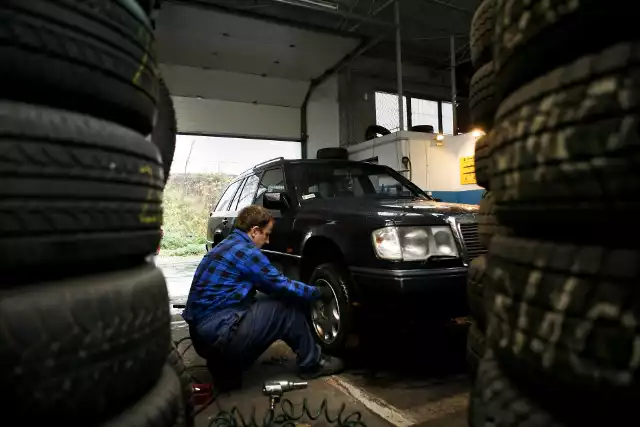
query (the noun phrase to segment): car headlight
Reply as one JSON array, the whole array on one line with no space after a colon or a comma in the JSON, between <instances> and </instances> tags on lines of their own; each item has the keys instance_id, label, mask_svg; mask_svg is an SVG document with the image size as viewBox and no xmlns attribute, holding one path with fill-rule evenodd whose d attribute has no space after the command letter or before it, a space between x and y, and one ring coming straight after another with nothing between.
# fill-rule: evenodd
<instances>
[{"instance_id":1,"label":"car headlight","mask_svg":"<svg viewBox=\"0 0 640 427\"><path fill-rule=\"evenodd\" d=\"M450 226L412 227L399 227L391 226L375 230L372 234L373 246L378 257L386 260L405 261L422 261L434 256L453 257L458 257L458 251Z\"/></svg>"}]
</instances>

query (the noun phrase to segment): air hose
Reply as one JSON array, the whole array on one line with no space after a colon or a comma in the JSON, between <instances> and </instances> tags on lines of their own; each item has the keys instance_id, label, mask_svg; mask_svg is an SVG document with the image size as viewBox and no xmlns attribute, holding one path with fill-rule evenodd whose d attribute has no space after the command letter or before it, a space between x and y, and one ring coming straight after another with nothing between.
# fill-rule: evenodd
<instances>
[{"instance_id":1,"label":"air hose","mask_svg":"<svg viewBox=\"0 0 640 427\"><path fill-rule=\"evenodd\" d=\"M303 398L301 411L297 414L294 403L288 399L281 399L280 404L281 413L275 416L275 411L266 410L261 420L256 419L255 406L253 409L250 416L246 416L235 406L229 411L221 409L210 421L209 427L270 427L274 426L293 427L306 416L311 421L315 421L323 417L325 421L338 427L366 427L366 424L361 420L362 414L358 410L345 415L346 405L343 403L335 416L331 416L329 411L327 398L323 399L317 411L312 411L310 407L307 398Z\"/></svg>"}]
</instances>

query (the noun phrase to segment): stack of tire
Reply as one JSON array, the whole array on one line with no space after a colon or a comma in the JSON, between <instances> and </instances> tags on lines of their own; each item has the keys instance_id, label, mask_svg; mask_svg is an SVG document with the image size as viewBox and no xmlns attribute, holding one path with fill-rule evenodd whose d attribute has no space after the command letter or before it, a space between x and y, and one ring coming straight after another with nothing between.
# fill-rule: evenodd
<instances>
[{"instance_id":1,"label":"stack of tire","mask_svg":"<svg viewBox=\"0 0 640 427\"><path fill-rule=\"evenodd\" d=\"M631 226L622 224L636 216L640 202L640 37L631 3L616 1L605 3L593 0L559 1L495 0L490 7L485 0L482 7L493 9L493 27L489 38L496 110L490 121L491 127L476 157L484 160L481 176L491 193L497 230L507 229L510 233L494 232L482 269L481 282L487 324L485 353L478 370L470 406L470 422L475 426L619 425L636 418L640 392L640 251Z\"/></svg>"},{"instance_id":2,"label":"stack of tire","mask_svg":"<svg viewBox=\"0 0 640 427\"><path fill-rule=\"evenodd\" d=\"M469 101L472 124L488 133L493 125L493 119L497 106L492 55L492 35L495 19L495 0L485 0L480 4L473 17L470 32L470 53L475 72L471 79ZM473 321L467 334L467 360L469 371L474 378L476 374L479 362L484 355L486 338L486 311L484 307L484 282L483 277L486 267L486 255L482 255L473 260L470 266L467 288L468 302ZM477 184L487 189L482 196L478 218L478 232L482 244L487 247L497 227L493 210L493 197L489 187L488 165L489 161L489 137L485 134L476 141L475 161Z\"/></svg>"},{"instance_id":3,"label":"stack of tire","mask_svg":"<svg viewBox=\"0 0 640 427\"><path fill-rule=\"evenodd\" d=\"M6 0L0 3L0 320L0 407L7 422L34 425L42 424L144 426L181 426L190 424L190 399L178 377L183 368L171 350L169 303L163 274L146 260L156 250L161 236L162 193L175 145L175 117L168 93L158 76L151 25L148 17L134 0Z\"/></svg>"}]
</instances>

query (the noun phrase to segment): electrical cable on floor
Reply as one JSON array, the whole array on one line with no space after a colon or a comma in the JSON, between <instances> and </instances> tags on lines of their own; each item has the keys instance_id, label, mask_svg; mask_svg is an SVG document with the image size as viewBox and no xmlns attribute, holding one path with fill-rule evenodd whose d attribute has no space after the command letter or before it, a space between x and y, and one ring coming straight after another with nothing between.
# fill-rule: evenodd
<instances>
[{"instance_id":1,"label":"electrical cable on floor","mask_svg":"<svg viewBox=\"0 0 640 427\"><path fill-rule=\"evenodd\" d=\"M362 422L362 414L358 411L351 412L343 418L344 413L346 409L346 404L342 404L336 416L330 416L327 398L323 399L317 411L311 411L307 397L302 399L302 410L296 414L294 403L288 399L282 399L280 403L281 414L275 415L274 411L266 410L264 415L261 420L256 419L255 406L253 409L250 416L246 417L235 405L231 410L221 410L210 420L209 427L269 427L273 426L294 427L297 421L302 420L305 416L312 421L316 421L322 417L328 424L333 424L337 427L366 427L366 423Z\"/></svg>"}]
</instances>

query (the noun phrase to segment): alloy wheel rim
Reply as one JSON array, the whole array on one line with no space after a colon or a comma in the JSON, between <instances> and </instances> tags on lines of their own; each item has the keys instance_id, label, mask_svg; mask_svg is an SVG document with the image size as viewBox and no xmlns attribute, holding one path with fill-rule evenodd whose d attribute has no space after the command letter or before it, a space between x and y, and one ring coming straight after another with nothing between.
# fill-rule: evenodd
<instances>
[{"instance_id":1,"label":"alloy wheel rim","mask_svg":"<svg viewBox=\"0 0 640 427\"><path fill-rule=\"evenodd\" d=\"M330 302L317 301L313 303L311 314L312 323L316 334L323 343L330 344L335 341L340 331L340 311L337 296L333 289L325 279L319 279L315 282L315 286L328 286L334 296Z\"/></svg>"}]
</instances>

